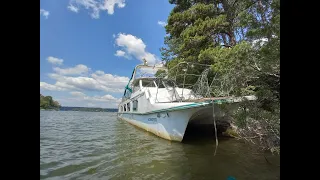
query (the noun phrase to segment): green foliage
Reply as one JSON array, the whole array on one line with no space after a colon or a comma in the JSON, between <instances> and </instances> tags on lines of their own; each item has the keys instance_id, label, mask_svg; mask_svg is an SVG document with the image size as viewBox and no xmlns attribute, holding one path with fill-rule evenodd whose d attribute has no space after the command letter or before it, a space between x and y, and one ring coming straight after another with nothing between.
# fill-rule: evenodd
<instances>
[{"instance_id":1,"label":"green foliage","mask_svg":"<svg viewBox=\"0 0 320 180\"><path fill-rule=\"evenodd\" d=\"M236 0L169 0L170 3L176 5L168 17L168 24L166 27L166 31L169 36L165 37L165 47L161 48L162 59L166 61L169 69L181 62L196 62L211 65L212 72L216 73L219 80L213 84L213 91L215 96L221 96L232 95L236 96L253 95L257 96L258 100L253 103L245 102L240 104L241 108L234 115L235 119L235 123L239 126L243 136L252 135L256 132L262 132L257 134L263 147L273 150L280 150L279 146L280 140L280 69L280 0L244 0L240 1ZM188 73L198 73L204 70L200 68L189 68ZM187 83L195 83L196 79L186 78ZM181 83L185 79L177 78L177 83ZM182 69L177 69L177 73L183 73ZM264 134L261 138L258 134Z\"/></svg>"},{"instance_id":2,"label":"green foliage","mask_svg":"<svg viewBox=\"0 0 320 180\"><path fill-rule=\"evenodd\" d=\"M171 14L168 19L168 24L166 27L166 31L172 35L172 36L177 37L188 27L196 22L197 20L202 19L213 16L217 13L212 5L208 5L199 3L191 7L185 11L174 13Z\"/></svg>"},{"instance_id":3,"label":"green foliage","mask_svg":"<svg viewBox=\"0 0 320 180\"><path fill-rule=\"evenodd\" d=\"M163 70L159 69L161 70L159 70L155 73L155 77L162 76L164 72L165 73L167 71Z\"/></svg>"},{"instance_id":4,"label":"green foliage","mask_svg":"<svg viewBox=\"0 0 320 180\"><path fill-rule=\"evenodd\" d=\"M246 103L242 104L238 111L233 114L233 118L237 120L235 122L239 129L238 134L242 137L247 138L251 138L251 140L255 140L260 144L263 149L268 149L275 152L280 153L280 108L276 106L272 107L273 111L269 111L262 107L264 103L260 101L256 102Z\"/></svg>"},{"instance_id":5,"label":"green foliage","mask_svg":"<svg viewBox=\"0 0 320 180\"><path fill-rule=\"evenodd\" d=\"M57 109L61 107L59 103L58 102L53 100L51 96L43 96L41 93L40 95L40 109Z\"/></svg>"}]
</instances>

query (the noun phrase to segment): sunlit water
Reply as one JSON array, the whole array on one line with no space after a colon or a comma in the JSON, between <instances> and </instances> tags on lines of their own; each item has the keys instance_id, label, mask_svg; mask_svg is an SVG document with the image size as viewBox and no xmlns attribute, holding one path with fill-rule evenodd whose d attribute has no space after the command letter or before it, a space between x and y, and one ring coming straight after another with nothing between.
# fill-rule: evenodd
<instances>
[{"instance_id":1,"label":"sunlit water","mask_svg":"<svg viewBox=\"0 0 320 180\"><path fill-rule=\"evenodd\" d=\"M203 179L220 180L226 180L230 175L237 180L266 180L279 179L280 170L279 163L279 157L261 153L251 147L246 143L233 139L220 139L216 156L214 156L215 142L214 138L210 137L204 138L191 138L182 143L170 142L153 135L131 125L116 118L116 113L98 112L43 111L40 111L40 179L139 179L180 179L185 180L192 179L199 180Z\"/></svg>"}]
</instances>

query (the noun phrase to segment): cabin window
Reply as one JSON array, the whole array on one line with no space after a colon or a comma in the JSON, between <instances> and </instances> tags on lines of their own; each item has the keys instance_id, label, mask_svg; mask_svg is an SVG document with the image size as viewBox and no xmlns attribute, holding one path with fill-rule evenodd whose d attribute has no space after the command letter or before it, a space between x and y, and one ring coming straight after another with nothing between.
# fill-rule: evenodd
<instances>
[{"instance_id":1,"label":"cabin window","mask_svg":"<svg viewBox=\"0 0 320 180\"><path fill-rule=\"evenodd\" d=\"M162 80L161 79L157 79L156 81L155 79L155 82L158 88L165 88L165 87Z\"/></svg>"},{"instance_id":2,"label":"cabin window","mask_svg":"<svg viewBox=\"0 0 320 180\"><path fill-rule=\"evenodd\" d=\"M131 102L127 103L127 111L130 111L130 103Z\"/></svg>"},{"instance_id":3,"label":"cabin window","mask_svg":"<svg viewBox=\"0 0 320 180\"><path fill-rule=\"evenodd\" d=\"M134 86L133 88L133 92L135 92L139 91L140 87L138 86Z\"/></svg>"},{"instance_id":4,"label":"cabin window","mask_svg":"<svg viewBox=\"0 0 320 180\"><path fill-rule=\"evenodd\" d=\"M134 100L133 103L133 111L137 111L138 105L138 100Z\"/></svg>"},{"instance_id":5,"label":"cabin window","mask_svg":"<svg viewBox=\"0 0 320 180\"><path fill-rule=\"evenodd\" d=\"M124 111L126 111L126 104L124 104Z\"/></svg>"},{"instance_id":6,"label":"cabin window","mask_svg":"<svg viewBox=\"0 0 320 180\"><path fill-rule=\"evenodd\" d=\"M139 81L134 81L133 84L133 92L139 91L140 89Z\"/></svg>"},{"instance_id":7,"label":"cabin window","mask_svg":"<svg viewBox=\"0 0 320 180\"><path fill-rule=\"evenodd\" d=\"M154 83L153 79L143 79L142 82L142 86L145 87L156 87L155 82Z\"/></svg>"},{"instance_id":8,"label":"cabin window","mask_svg":"<svg viewBox=\"0 0 320 180\"><path fill-rule=\"evenodd\" d=\"M166 87L176 87L175 83L173 81L169 80L164 80L163 82Z\"/></svg>"},{"instance_id":9,"label":"cabin window","mask_svg":"<svg viewBox=\"0 0 320 180\"><path fill-rule=\"evenodd\" d=\"M124 97L128 99L129 98L131 97L131 93L127 88L125 91Z\"/></svg>"}]
</instances>

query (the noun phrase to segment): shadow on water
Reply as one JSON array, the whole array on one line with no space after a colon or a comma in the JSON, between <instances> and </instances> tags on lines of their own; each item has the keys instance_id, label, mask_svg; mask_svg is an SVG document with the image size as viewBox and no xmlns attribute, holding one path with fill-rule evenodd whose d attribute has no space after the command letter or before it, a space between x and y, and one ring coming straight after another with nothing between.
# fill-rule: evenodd
<instances>
[{"instance_id":1,"label":"shadow on water","mask_svg":"<svg viewBox=\"0 0 320 180\"><path fill-rule=\"evenodd\" d=\"M262 152L253 144L248 143L244 141L229 137L224 136L218 131L218 139L219 143L217 148L217 152L216 156L213 155L215 150L215 134L213 126L188 124L182 143L184 152L188 157L188 162L192 162L190 166L191 179L200 179L195 175L200 174L206 178L202 179L210 179L209 177L216 179L258 179L280 179L280 167L279 169L280 160L279 156L273 155L268 152Z\"/></svg>"},{"instance_id":2,"label":"shadow on water","mask_svg":"<svg viewBox=\"0 0 320 180\"><path fill-rule=\"evenodd\" d=\"M213 125L202 125L188 124L187 128L186 129L182 143L188 144L191 143L201 141L215 140L215 131ZM219 140L221 138L226 139L226 138L220 135L219 130L218 132L218 136Z\"/></svg>"},{"instance_id":3,"label":"shadow on water","mask_svg":"<svg viewBox=\"0 0 320 180\"><path fill-rule=\"evenodd\" d=\"M121 162L127 162L121 165L126 168L115 169L112 178L126 178L124 177L139 178L144 177L147 179L153 178L158 179L186 179L190 180L207 179L236 180L240 179L253 180L257 179L262 180L266 180L279 179L279 158L268 153L263 153L253 146L243 141L228 137L222 136L218 128L218 136L219 144L216 156L214 156L215 146L215 134L213 126L188 124L182 143L168 141L142 129L127 123L123 122L118 127L119 134L115 144L120 153L116 156L122 157L116 160L117 164ZM268 163L264 158L268 158Z\"/></svg>"}]
</instances>

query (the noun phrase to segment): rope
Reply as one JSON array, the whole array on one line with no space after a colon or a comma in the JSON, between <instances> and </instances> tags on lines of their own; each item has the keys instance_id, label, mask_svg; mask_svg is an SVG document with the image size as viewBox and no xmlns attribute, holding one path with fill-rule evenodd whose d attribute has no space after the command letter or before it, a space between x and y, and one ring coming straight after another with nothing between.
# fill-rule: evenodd
<instances>
[{"instance_id":1,"label":"rope","mask_svg":"<svg viewBox=\"0 0 320 180\"><path fill-rule=\"evenodd\" d=\"M218 145L217 130L215 118L214 103L213 99L212 101L213 111L213 120L215 132L215 139L216 143L214 155L215 156L217 151Z\"/></svg>"}]
</instances>

